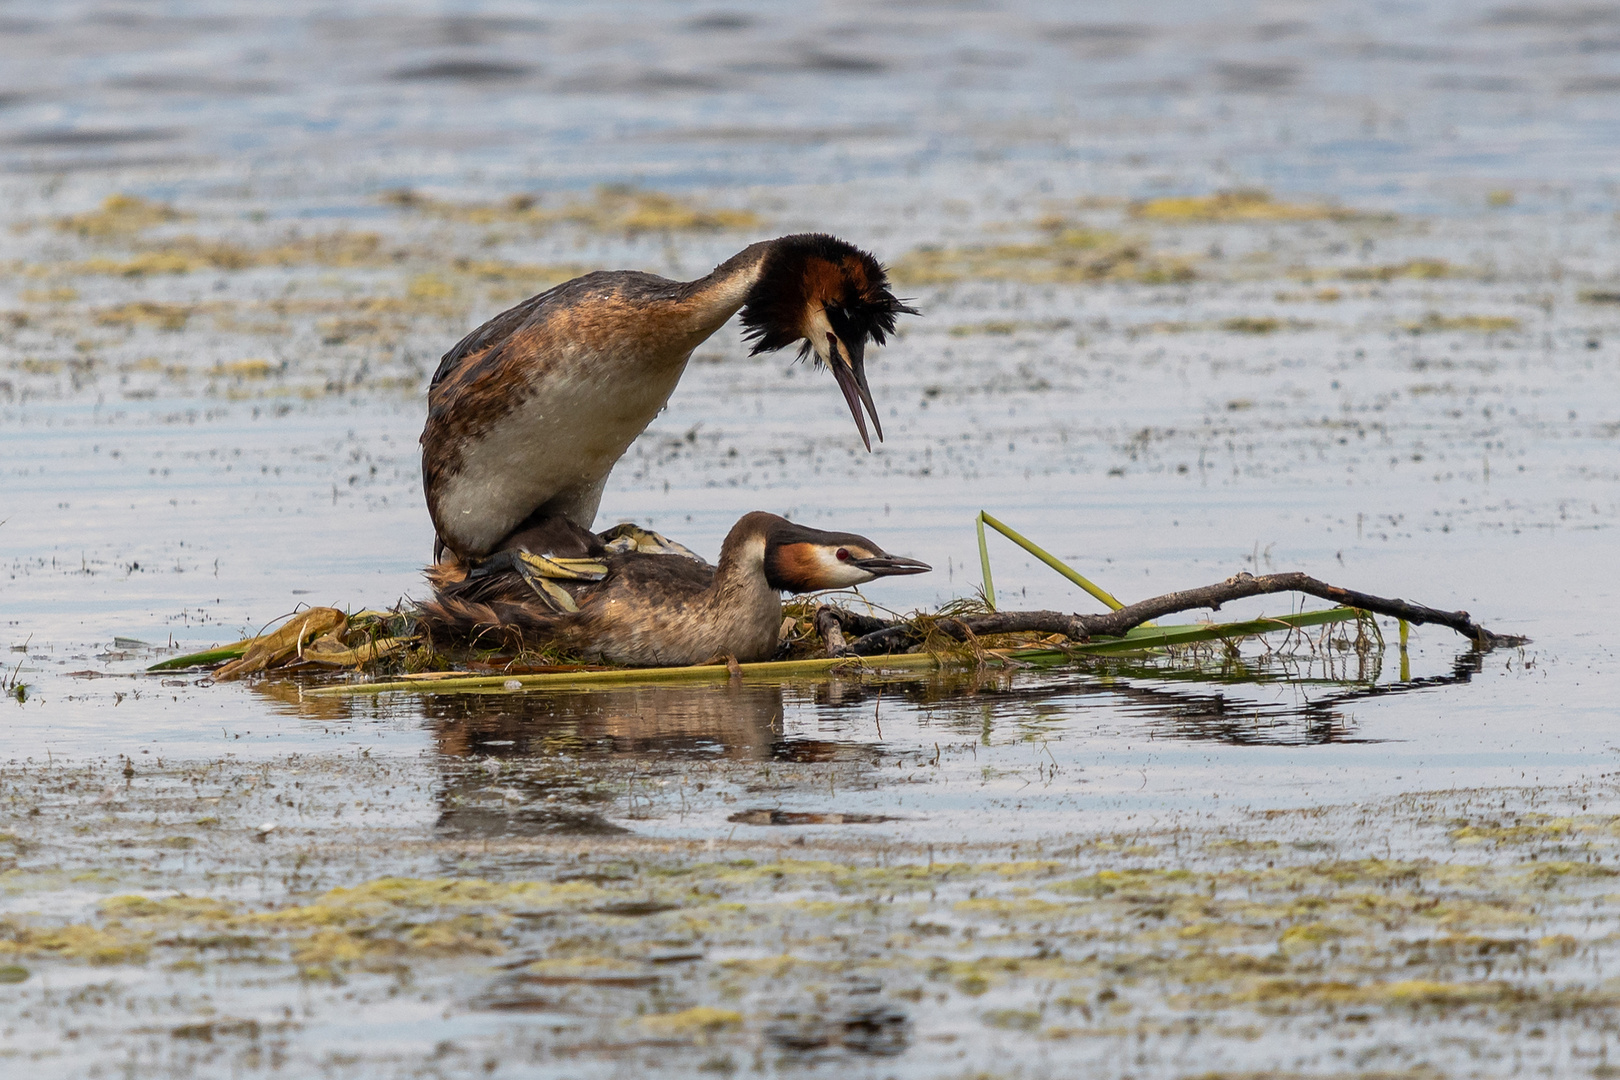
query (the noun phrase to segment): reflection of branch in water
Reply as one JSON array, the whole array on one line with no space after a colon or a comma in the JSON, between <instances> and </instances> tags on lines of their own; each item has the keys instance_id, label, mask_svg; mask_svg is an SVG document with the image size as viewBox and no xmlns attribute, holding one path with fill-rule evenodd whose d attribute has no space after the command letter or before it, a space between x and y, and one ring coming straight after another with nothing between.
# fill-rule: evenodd
<instances>
[{"instance_id":1,"label":"reflection of branch in water","mask_svg":"<svg viewBox=\"0 0 1620 1080\"><path fill-rule=\"evenodd\" d=\"M1147 724L1153 737L1191 741L1216 741L1236 745L1316 745L1362 741L1342 709L1360 700L1470 682L1483 668L1483 653L1471 650L1455 657L1450 674L1381 685L1356 680L1302 679L1295 672L1273 673L1267 668L1294 665L1262 657L1251 661L1242 675L1229 670L1204 672L1160 668L1140 661L1111 658L1087 665L1087 671L1015 675L986 671L920 680L887 680L882 683L842 683L836 691L816 689L816 703L836 708L866 708L878 692L928 710L935 718L956 729L979 731L990 720L1027 721L1040 710L1063 722L1073 720L1073 711L1063 705L1080 697L1094 699L1097 705L1118 707ZM1261 702L1218 688L1222 686L1293 686L1307 690L1307 696L1285 703Z\"/></svg>"}]
</instances>

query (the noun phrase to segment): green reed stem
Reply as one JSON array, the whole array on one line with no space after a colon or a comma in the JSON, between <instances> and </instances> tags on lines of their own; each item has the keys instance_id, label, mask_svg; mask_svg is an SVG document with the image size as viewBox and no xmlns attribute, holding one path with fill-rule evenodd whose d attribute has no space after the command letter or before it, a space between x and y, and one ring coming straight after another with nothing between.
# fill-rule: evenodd
<instances>
[{"instance_id":1,"label":"green reed stem","mask_svg":"<svg viewBox=\"0 0 1620 1080\"><path fill-rule=\"evenodd\" d=\"M980 550L987 596L990 606L994 608L993 594L991 590L988 560L984 537L983 526L987 524L1113 610L1119 610L1125 606L1112 595L1019 533L986 512L981 511L978 518Z\"/></svg>"},{"instance_id":2,"label":"green reed stem","mask_svg":"<svg viewBox=\"0 0 1620 1080\"><path fill-rule=\"evenodd\" d=\"M981 510L976 519L976 525L984 594L986 605L992 611L996 610L995 596L987 545L985 530L985 520L987 515Z\"/></svg>"}]
</instances>

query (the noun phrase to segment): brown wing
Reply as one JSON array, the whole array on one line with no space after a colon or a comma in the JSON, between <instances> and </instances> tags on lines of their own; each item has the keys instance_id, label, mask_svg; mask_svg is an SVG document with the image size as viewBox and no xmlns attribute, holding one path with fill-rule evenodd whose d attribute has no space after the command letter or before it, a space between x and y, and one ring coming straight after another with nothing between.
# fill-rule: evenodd
<instances>
[{"instance_id":1,"label":"brown wing","mask_svg":"<svg viewBox=\"0 0 1620 1080\"><path fill-rule=\"evenodd\" d=\"M582 610L571 613L560 612L539 597L514 569L504 568L472 578L459 561L447 561L428 568L428 578L435 596L418 607L428 632L460 639L513 629L528 636L531 644L581 633L588 638L592 630L602 629L593 619L593 609L614 599L623 599L633 608L678 607L711 587L716 569L684 556L627 552L607 556L609 573L602 581L589 583L557 582L571 594Z\"/></svg>"},{"instance_id":2,"label":"brown wing","mask_svg":"<svg viewBox=\"0 0 1620 1080\"><path fill-rule=\"evenodd\" d=\"M679 295L681 284L658 276L637 271L596 271L563 283L530 298L492 318L465 336L443 355L430 384L430 391L471 358L483 366L509 341L525 330L543 323L550 311L607 295L616 295L638 302L673 299Z\"/></svg>"}]
</instances>

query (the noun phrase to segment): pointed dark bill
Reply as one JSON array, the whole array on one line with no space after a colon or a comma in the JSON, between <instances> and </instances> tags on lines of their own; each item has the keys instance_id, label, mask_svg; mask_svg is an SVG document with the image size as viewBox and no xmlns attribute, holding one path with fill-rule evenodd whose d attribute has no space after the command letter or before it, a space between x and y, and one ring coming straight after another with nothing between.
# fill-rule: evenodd
<instances>
[{"instance_id":1,"label":"pointed dark bill","mask_svg":"<svg viewBox=\"0 0 1620 1080\"><path fill-rule=\"evenodd\" d=\"M867 558L851 560L852 565L876 576L898 576L915 574L931 571L931 566L918 560L896 556L883 555Z\"/></svg>"},{"instance_id":2,"label":"pointed dark bill","mask_svg":"<svg viewBox=\"0 0 1620 1080\"><path fill-rule=\"evenodd\" d=\"M871 443L862 409L863 405L870 416L879 441L884 440L877 409L869 388L864 370L864 340L852 346L842 342L834 335L828 333L829 365L856 423L866 448L871 451Z\"/></svg>"}]
</instances>

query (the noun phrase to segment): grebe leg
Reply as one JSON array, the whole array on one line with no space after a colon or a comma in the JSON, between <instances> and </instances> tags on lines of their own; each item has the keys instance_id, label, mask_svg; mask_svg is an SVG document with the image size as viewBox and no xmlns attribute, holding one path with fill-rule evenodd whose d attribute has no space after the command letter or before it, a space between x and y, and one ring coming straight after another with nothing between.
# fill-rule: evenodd
<instances>
[{"instance_id":1,"label":"grebe leg","mask_svg":"<svg viewBox=\"0 0 1620 1080\"><path fill-rule=\"evenodd\" d=\"M623 523L598 534L610 553L629 552L666 555L677 555L691 559L703 565L709 565L703 558L683 545L669 539L661 534L630 523Z\"/></svg>"}]
</instances>

